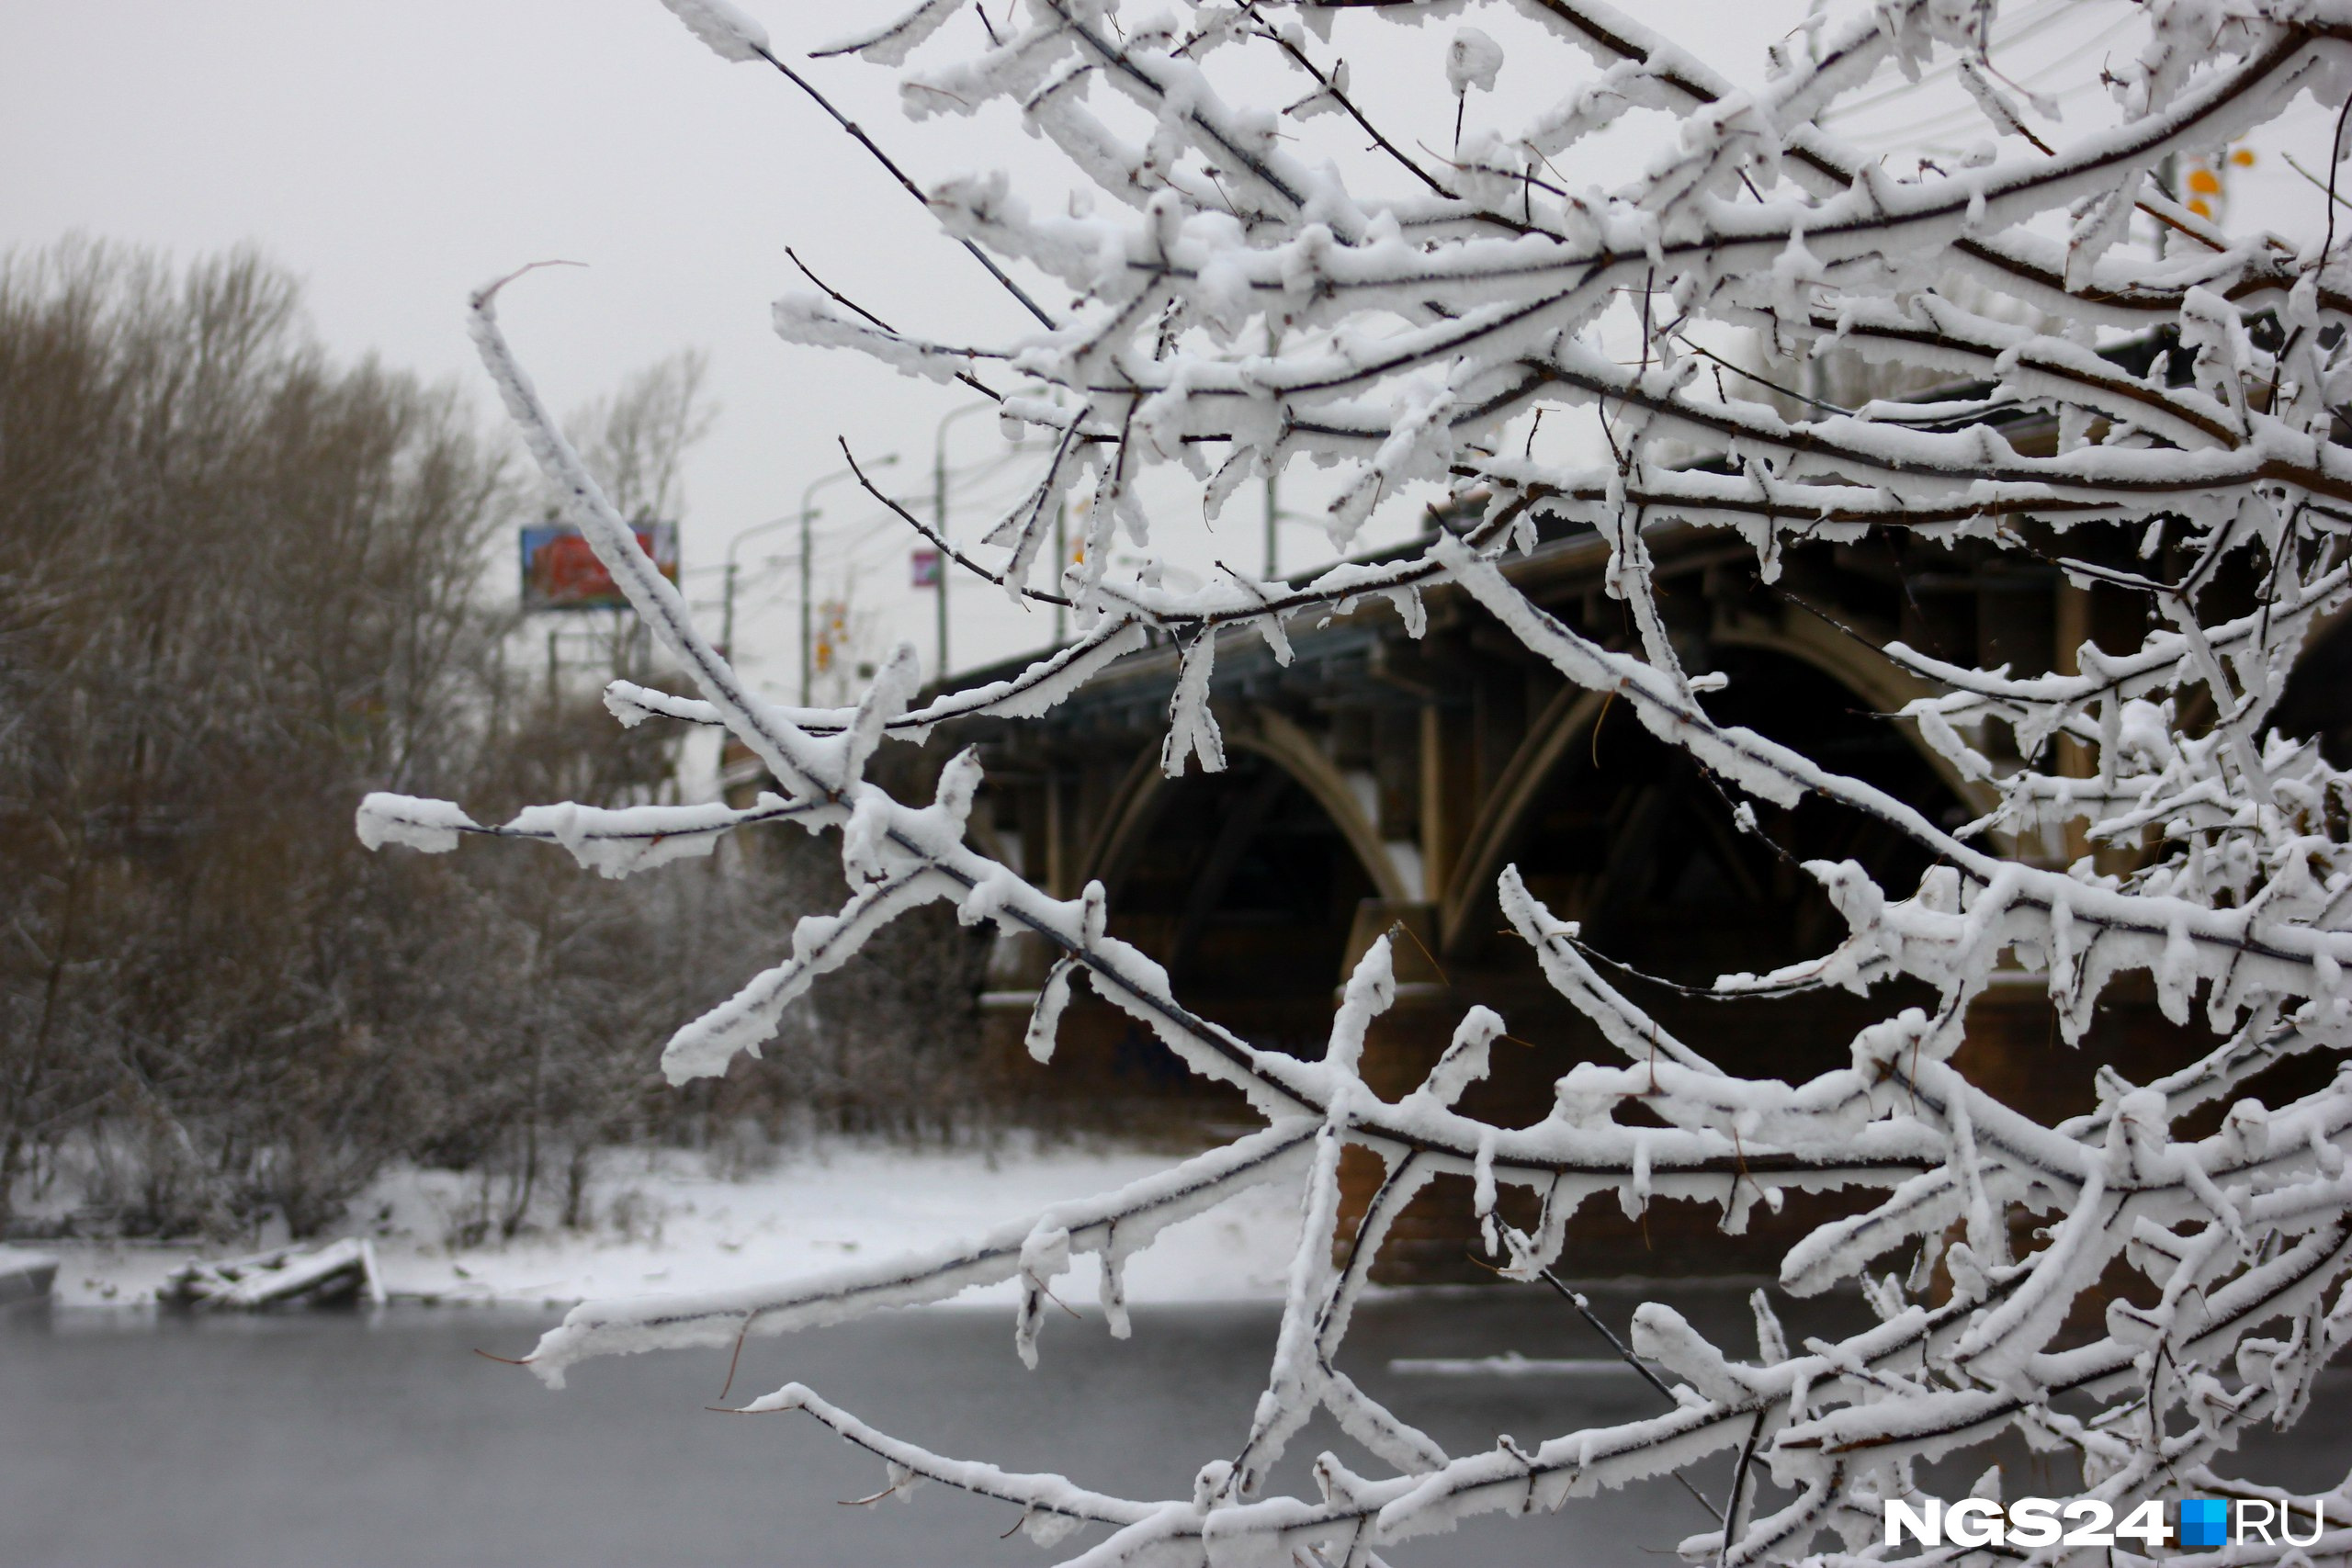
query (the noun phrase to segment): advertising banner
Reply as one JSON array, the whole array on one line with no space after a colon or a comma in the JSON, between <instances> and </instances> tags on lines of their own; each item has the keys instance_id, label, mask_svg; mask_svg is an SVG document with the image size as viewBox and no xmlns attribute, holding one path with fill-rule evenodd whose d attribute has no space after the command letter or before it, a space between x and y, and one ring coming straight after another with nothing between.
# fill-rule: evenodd
<instances>
[{"instance_id":1,"label":"advertising banner","mask_svg":"<svg viewBox=\"0 0 2352 1568\"><path fill-rule=\"evenodd\" d=\"M620 609L628 607L626 599L576 526L545 523L525 525L520 531L521 597L525 612ZM662 575L675 584L679 574L678 525L670 522L646 522L632 526L639 545L650 555Z\"/></svg>"}]
</instances>

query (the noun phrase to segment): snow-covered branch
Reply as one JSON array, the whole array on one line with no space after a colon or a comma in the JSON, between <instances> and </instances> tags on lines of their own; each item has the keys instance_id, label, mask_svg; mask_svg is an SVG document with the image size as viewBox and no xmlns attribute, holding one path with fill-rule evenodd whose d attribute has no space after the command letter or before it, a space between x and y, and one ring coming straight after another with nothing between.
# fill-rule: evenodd
<instances>
[{"instance_id":1,"label":"snow-covered branch","mask_svg":"<svg viewBox=\"0 0 2352 1568\"><path fill-rule=\"evenodd\" d=\"M2330 5L2150 3L2104 73L2110 110L2069 135L1986 69L1995 9L1904 0L1812 14L1747 85L1598 0L1378 5L1040 0L953 28L960 0L928 0L819 52L894 67L912 117L1006 109L1046 141L1101 206L973 174L920 187L864 129L833 115L1024 306L1032 324L995 342L954 321L899 333L829 288L777 305L786 340L977 388L1051 446L1018 504L967 548L900 514L966 572L1077 615L1076 639L1017 674L916 703L912 653L892 659L853 708L786 709L759 699L702 635L548 416L482 291L471 324L483 360L545 476L693 691L614 686L615 717L723 726L777 787L749 807L537 807L487 829L452 804L370 795L362 836L438 852L474 833L548 840L611 875L707 850L724 831L786 820L840 838L847 902L801 919L781 961L669 1043L673 1079L717 1074L890 919L932 901L1043 946L1050 962L1028 1039L1042 1062L1080 981L1207 1077L1240 1089L1269 1125L1120 1191L1056 1205L961 1247L725 1295L583 1306L538 1348L544 1375L594 1354L730 1343L1017 1280L1016 1349L1033 1364L1051 1281L1091 1252L1114 1331L1125 1330L1120 1265L1169 1224L1277 1177L1303 1180L1300 1233L1264 1393L1185 1497L1132 1500L927 1452L792 1384L752 1408L802 1411L886 1462L891 1490L925 1479L1015 1506L1041 1543L1086 1524L1108 1530L1073 1562L1351 1564L1476 1512L1526 1511L1732 1454L1738 1472L1717 1529L1684 1545L1724 1564L1922 1561L1874 1544L1883 1504L1922 1501L1915 1464L2015 1433L2080 1460L2083 1494L2120 1508L2197 1487L2250 1422L2291 1420L2352 1329L2352 1066L2324 1073L2352 1044L2352 775L2274 724L2296 658L2350 599L2352 275L2325 244L2225 231L2164 186L2174 161L2352 91L2352 18ZM1916 886L1885 886L1854 859L1804 863L1848 933L1827 953L1704 988L1753 1003L1836 986L1880 1003L1839 1066L1797 1082L1744 1076L1602 976L1582 933L1504 870L1500 909L1551 987L1619 1055L1559 1075L1548 1113L1506 1126L1462 1107L1506 1021L1474 1007L1422 1084L1384 1099L1361 1069L1374 1023L1396 992L1386 938L1363 953L1317 1061L1259 1046L1189 1007L1152 956L1111 934L1108 890L1061 900L966 840L981 768L971 752L945 763L931 801L899 800L867 774L877 747L965 719L1040 716L1154 640L1174 645L1164 769L1219 771L1219 634L1257 635L1286 664L1293 631L1385 595L1415 637L1437 592L1703 771L1747 832L1757 807L1821 802L1932 863ZM1635 1314L1632 1351L1673 1379L1670 1411L1454 1457L1343 1368L1351 1313L1403 1207L1442 1174L1469 1178L1473 1221L1499 1274L1532 1281L1566 1257L1587 1201L1709 1202L1734 1234L1793 1192L1847 1191L1850 1207L1787 1250L1781 1283L1802 1294L1860 1280L1880 1322L1795 1350L1760 1302L1756 1358L1743 1360L1657 1303ZM1718 677L1686 671L1651 547L1666 528L1722 530L1768 596L1792 559L1871 541L2030 566L2064 592L2126 597L2138 644L2079 636L2037 670L1866 637L1916 693L1900 719L1990 809L1972 826L1717 714ZM2094 1112L2046 1119L1969 1079L1960 1047L1996 978L2042 986L2071 1044L2120 977L2140 974L2174 1030L2218 1037L2175 1072L2100 1069ZM1160 485L1192 484L1210 519L1249 477L1327 468L1325 529L1344 556L1375 517L1426 518L1412 547L1279 582L1126 570L1113 544L1166 538ZM1864 155L1826 127L1862 86L1943 64L2003 141L1947 167ZM1433 39L1426 88L1456 135L1447 158L1406 132L1418 105L1371 101L1332 41L1342 11L1351 49L1411 48L1410 26L1469 10L1539 41L1510 51L1471 26ZM1539 605L1521 561L1566 532L1608 553L1599 590L1625 603L1622 638ZM1319 1409L1390 1475L1369 1479L1322 1455L1316 1496L1262 1495L1274 1460ZM668 2L726 60L768 62L829 107L808 72L731 5ZM1838 358L1950 378L1923 400L1781 387ZM1091 496L1083 558L1038 581L1046 523L1067 497ZM1639 108L1675 123L1644 159L1578 162ZM1348 1223L1340 1168L1351 1148L1382 1176ZM1490 94L1503 76L1544 83L1532 112Z\"/></svg>"}]
</instances>

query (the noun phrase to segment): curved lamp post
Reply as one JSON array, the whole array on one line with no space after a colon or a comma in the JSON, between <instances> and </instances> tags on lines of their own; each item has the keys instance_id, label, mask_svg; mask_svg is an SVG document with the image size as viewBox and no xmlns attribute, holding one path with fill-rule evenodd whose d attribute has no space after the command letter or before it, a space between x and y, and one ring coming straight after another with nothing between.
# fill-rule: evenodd
<instances>
[{"instance_id":1,"label":"curved lamp post","mask_svg":"<svg viewBox=\"0 0 2352 1568\"><path fill-rule=\"evenodd\" d=\"M729 540L726 553L723 593L722 646L729 660L735 659L735 592L738 570L736 550L746 539L797 521L800 526L800 703L805 708L811 700L811 626L812 558L811 524L821 513L812 503L819 489L854 475L856 470L846 468L820 477L806 488L799 512L773 518L741 532ZM899 457L893 452L873 460L867 467L881 468L895 465Z\"/></svg>"},{"instance_id":2,"label":"curved lamp post","mask_svg":"<svg viewBox=\"0 0 2352 1568\"><path fill-rule=\"evenodd\" d=\"M936 589L936 655L934 680L944 684L948 671L949 644L948 589L952 564L947 545L948 506L946 441L950 426L967 414L997 412L993 404L977 403L953 410L941 420L936 429L934 446L934 525L939 540L940 556Z\"/></svg>"}]
</instances>

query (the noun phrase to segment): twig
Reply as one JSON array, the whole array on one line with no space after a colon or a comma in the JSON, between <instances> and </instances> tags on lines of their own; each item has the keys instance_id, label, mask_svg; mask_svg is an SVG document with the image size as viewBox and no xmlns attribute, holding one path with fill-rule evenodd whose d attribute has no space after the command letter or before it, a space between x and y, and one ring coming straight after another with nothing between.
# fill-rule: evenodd
<instances>
[{"instance_id":1,"label":"twig","mask_svg":"<svg viewBox=\"0 0 2352 1568\"><path fill-rule=\"evenodd\" d=\"M896 162L856 123L844 115L809 81L762 44L752 44L755 52L808 96L848 134L865 149L912 197L928 209L929 198ZM1041 325L1052 332L1060 325L971 240L959 238L957 242Z\"/></svg>"},{"instance_id":2,"label":"twig","mask_svg":"<svg viewBox=\"0 0 2352 1568\"><path fill-rule=\"evenodd\" d=\"M2348 98L2339 113L2330 151L2331 165L2326 189L2329 197L2327 223L2321 262L2333 251L2336 204L2335 179L2343 156L2344 141L2347 118L2352 118L2352 98Z\"/></svg>"},{"instance_id":3,"label":"twig","mask_svg":"<svg viewBox=\"0 0 2352 1568\"><path fill-rule=\"evenodd\" d=\"M1731 1492L1724 1512L1722 1541L1717 1557L1717 1568L1724 1568L1738 1523L1737 1517L1743 1500L1747 1480L1765 1423L1765 1412L1758 1411L1742 1449L1736 1467Z\"/></svg>"},{"instance_id":4,"label":"twig","mask_svg":"<svg viewBox=\"0 0 2352 1568\"><path fill-rule=\"evenodd\" d=\"M903 504L876 487L860 466L843 436L836 436L837 443L861 488L956 563L984 581L1001 588L1007 581L1006 574L988 569L955 548L942 534L910 512ZM1064 595L1023 585L1019 590L1024 598L1061 607L1070 607L1074 602Z\"/></svg>"},{"instance_id":5,"label":"twig","mask_svg":"<svg viewBox=\"0 0 2352 1568\"><path fill-rule=\"evenodd\" d=\"M1539 1277L1559 1292L1626 1363L1634 1369L1661 1396L1679 1408L1680 1404L1669 1387L1644 1362L1592 1312L1585 1297L1561 1281L1549 1269L1539 1270ZM1680 1485L1711 1515L1721 1518L1723 1511L1711 1503L1701 1490L1678 1470L1673 1472Z\"/></svg>"},{"instance_id":6,"label":"twig","mask_svg":"<svg viewBox=\"0 0 2352 1568\"><path fill-rule=\"evenodd\" d=\"M895 329L873 312L825 282L787 244L785 254L808 280L834 302L854 312L884 333L895 337L899 335ZM1005 395L978 379L970 371L959 370L954 375L956 380L1001 405Z\"/></svg>"}]
</instances>

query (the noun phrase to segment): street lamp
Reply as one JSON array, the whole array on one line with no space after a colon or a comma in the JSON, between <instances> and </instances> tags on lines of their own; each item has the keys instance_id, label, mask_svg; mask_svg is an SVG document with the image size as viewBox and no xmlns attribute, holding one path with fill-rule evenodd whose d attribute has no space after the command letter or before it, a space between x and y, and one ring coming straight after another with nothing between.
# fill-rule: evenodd
<instances>
[{"instance_id":1,"label":"street lamp","mask_svg":"<svg viewBox=\"0 0 2352 1568\"><path fill-rule=\"evenodd\" d=\"M820 477L805 489L800 510L800 705L805 708L812 705L813 651L812 619L813 558L812 525L819 513L812 502L820 489L859 473L855 468L845 468ZM874 460L869 467L881 468L895 465L899 457L893 452Z\"/></svg>"},{"instance_id":2,"label":"street lamp","mask_svg":"<svg viewBox=\"0 0 2352 1568\"><path fill-rule=\"evenodd\" d=\"M820 513L810 503L818 488L855 472L847 468L824 476L810 485L804 495L801 512L775 517L741 532L729 540L725 555L723 585L722 647L727 659L735 659L735 594L738 576L737 549L746 539L799 521L801 527L801 626L802 705L808 705L809 696L810 628L810 547L809 525ZM877 468L893 466L899 459L895 452L876 459L868 466Z\"/></svg>"},{"instance_id":3,"label":"street lamp","mask_svg":"<svg viewBox=\"0 0 2352 1568\"><path fill-rule=\"evenodd\" d=\"M722 596L723 606L721 649L723 655L732 661L736 654L734 639L735 615L735 592L739 568L735 558L736 549L745 539L784 525L794 520L789 513L767 521L742 531L729 540L726 550Z\"/></svg>"},{"instance_id":4,"label":"street lamp","mask_svg":"<svg viewBox=\"0 0 2352 1568\"><path fill-rule=\"evenodd\" d=\"M948 521L946 442L949 427L968 413L997 412L995 405L986 403L963 406L951 412L941 420L936 430L934 446L934 519L940 555L936 585L936 631L937 646L934 679L944 685L948 671L949 639L948 593L951 562L947 539Z\"/></svg>"}]
</instances>

